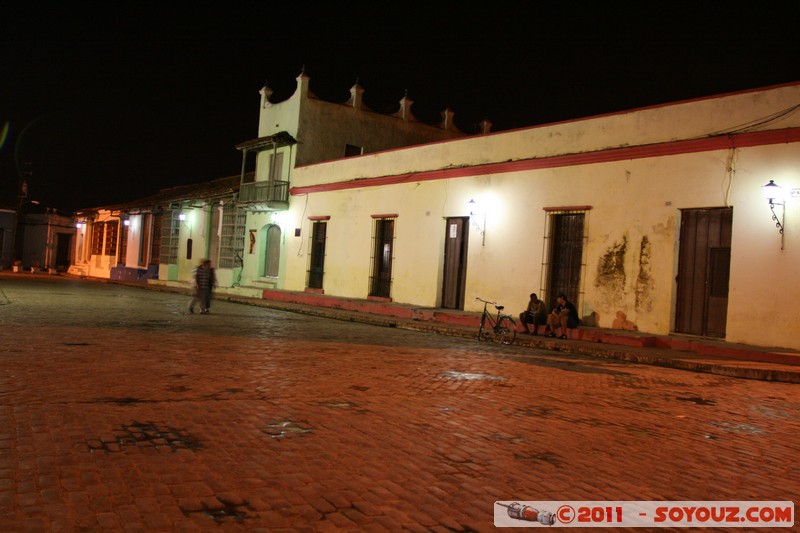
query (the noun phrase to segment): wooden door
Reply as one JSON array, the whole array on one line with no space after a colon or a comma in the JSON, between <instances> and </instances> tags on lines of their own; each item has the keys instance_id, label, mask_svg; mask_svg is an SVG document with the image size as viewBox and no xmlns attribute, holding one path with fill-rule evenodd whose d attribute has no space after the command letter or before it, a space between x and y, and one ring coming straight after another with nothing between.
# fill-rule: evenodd
<instances>
[{"instance_id":1,"label":"wooden door","mask_svg":"<svg viewBox=\"0 0 800 533\"><path fill-rule=\"evenodd\" d=\"M469 221L469 217L457 217L446 219L442 298L442 308L463 309L464 307Z\"/></svg>"},{"instance_id":2,"label":"wooden door","mask_svg":"<svg viewBox=\"0 0 800 533\"><path fill-rule=\"evenodd\" d=\"M677 282L677 295L675 332L705 336L724 337L726 333L726 326L729 280L732 227L732 208L682 209Z\"/></svg>"}]
</instances>

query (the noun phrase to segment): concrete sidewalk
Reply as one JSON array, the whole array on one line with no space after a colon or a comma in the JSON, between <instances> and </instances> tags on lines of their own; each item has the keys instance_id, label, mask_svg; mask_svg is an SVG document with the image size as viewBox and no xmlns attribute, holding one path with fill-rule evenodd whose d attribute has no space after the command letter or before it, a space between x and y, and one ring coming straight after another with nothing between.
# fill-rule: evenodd
<instances>
[{"instance_id":1,"label":"concrete sidewalk","mask_svg":"<svg viewBox=\"0 0 800 533\"><path fill-rule=\"evenodd\" d=\"M583 327L570 331L570 339L564 340L523 334L520 324L515 344L533 348L667 367L732 377L793 383L800 383L800 352L786 349L760 347L729 343L721 340L677 335L657 335L600 328ZM263 298L255 297L253 289L222 289L214 293L214 299L335 319L476 339L480 313L418 307L379 300L365 300L335 297L314 293L271 290L263 290ZM95 278L83 278L92 281L98 281L173 293L190 294L189 284L172 282L131 283ZM11 274L31 276L36 274Z\"/></svg>"}]
</instances>

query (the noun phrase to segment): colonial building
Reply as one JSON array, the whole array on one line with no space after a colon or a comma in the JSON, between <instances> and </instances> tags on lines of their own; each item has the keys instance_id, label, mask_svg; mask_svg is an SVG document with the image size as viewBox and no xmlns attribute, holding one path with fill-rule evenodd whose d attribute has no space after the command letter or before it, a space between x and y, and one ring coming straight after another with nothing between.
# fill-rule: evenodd
<instances>
[{"instance_id":1,"label":"colonial building","mask_svg":"<svg viewBox=\"0 0 800 533\"><path fill-rule=\"evenodd\" d=\"M565 292L577 305L585 324L609 327L615 324L657 334L677 333L724 338L732 342L800 348L793 309L800 296L796 275L800 254L800 82L528 128L320 162L302 159L293 142L261 152L256 180L268 179L265 169L279 166L274 156L282 149L297 164L292 173L288 214L281 222L282 261L276 286L290 291L321 292L328 296L389 301L424 307L480 310L476 297L499 301L510 310L523 311L530 292L538 292L550 306L559 292ZM287 124L286 115L268 106L264 95L260 134L274 135ZM253 210L247 219L248 229L269 233L270 215ZM258 272L245 263L245 277L258 277ZM784 196L763 193L781 185ZM362 140L339 137L342 143L358 145ZM297 98L306 99L301 75ZM294 140L303 137L288 127Z\"/></svg>"},{"instance_id":2,"label":"colonial building","mask_svg":"<svg viewBox=\"0 0 800 533\"><path fill-rule=\"evenodd\" d=\"M261 89L259 137L235 146L242 152L242 167L239 175L206 183L165 189L153 196L126 203L80 211L75 264L69 272L79 275L182 286L191 283L192 272L200 259L209 258L215 266L220 289L241 295L260 296L264 288L281 288L285 276L286 240L284 223L280 217L288 208L292 172L299 166L464 135L453 124L453 112L443 111L441 124L430 125L417 121L411 111L412 101L406 96L400 102L398 112L390 115L373 112L362 104L363 89L357 84L351 88L351 99L343 103L332 103L317 98L309 89L309 78L303 73L297 79L297 89L289 99L278 103L270 102L271 90L266 86Z\"/></svg>"},{"instance_id":3,"label":"colonial building","mask_svg":"<svg viewBox=\"0 0 800 533\"><path fill-rule=\"evenodd\" d=\"M14 235L16 223L16 210L0 206L0 270L10 268L14 260Z\"/></svg>"},{"instance_id":4,"label":"colonial building","mask_svg":"<svg viewBox=\"0 0 800 533\"><path fill-rule=\"evenodd\" d=\"M297 77L297 88L291 97L279 103L270 102L272 91L266 86L261 89L258 138L241 143L236 148L242 152L241 186L237 206L226 211L226 216L236 220L234 238L223 242L219 265L219 279L222 286L282 288L286 277L285 249L287 236L282 214L289 206L289 189L295 169L325 161L334 161L409 146L462 137L463 133L454 126L452 110L442 111L442 121L435 126L418 121L412 113L412 100L406 95L399 101L399 110L392 114L377 113L369 109L363 102L364 89L357 83L350 90L351 98L343 103L328 102L317 97L309 88L310 79L304 72ZM488 131L488 122L482 125Z\"/></svg>"},{"instance_id":5,"label":"colonial building","mask_svg":"<svg viewBox=\"0 0 800 533\"><path fill-rule=\"evenodd\" d=\"M76 232L72 215L50 208L34 206L25 210L19 217L16 232L16 260L21 261L21 268L36 271L63 272L67 271L73 259L73 242Z\"/></svg>"},{"instance_id":6,"label":"colonial building","mask_svg":"<svg viewBox=\"0 0 800 533\"><path fill-rule=\"evenodd\" d=\"M232 234L234 228L224 220L223 210L234 204L241 177L237 175L204 183L168 188L148 197L116 205L82 210L78 212L78 230L75 255L77 260L70 270L71 274L136 282L158 281L169 282L190 281L192 271L201 259L210 258L215 264L219 259L221 240Z\"/></svg>"}]
</instances>

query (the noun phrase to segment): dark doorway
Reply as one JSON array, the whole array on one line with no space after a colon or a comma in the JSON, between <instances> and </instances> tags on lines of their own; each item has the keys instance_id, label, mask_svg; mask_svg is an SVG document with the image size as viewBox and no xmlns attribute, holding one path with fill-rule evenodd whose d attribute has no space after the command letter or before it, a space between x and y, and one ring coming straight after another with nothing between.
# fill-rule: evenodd
<instances>
[{"instance_id":1,"label":"dark doorway","mask_svg":"<svg viewBox=\"0 0 800 533\"><path fill-rule=\"evenodd\" d=\"M584 213L550 214L550 263L548 271L548 280L546 302L548 310L554 308L557 304L556 299L559 293L565 293L568 298L577 308L580 294L580 284L583 259L584 237Z\"/></svg>"},{"instance_id":2,"label":"dark doorway","mask_svg":"<svg viewBox=\"0 0 800 533\"><path fill-rule=\"evenodd\" d=\"M391 292L393 249L394 227L395 220L393 219L375 219L375 226L374 244L373 253L373 267L371 281L370 296L389 298Z\"/></svg>"},{"instance_id":3,"label":"dark doorway","mask_svg":"<svg viewBox=\"0 0 800 533\"><path fill-rule=\"evenodd\" d=\"M442 297L442 307L452 309L463 309L464 305L469 225L469 217L464 217L446 218L444 257L444 263Z\"/></svg>"},{"instance_id":4,"label":"dark doorway","mask_svg":"<svg viewBox=\"0 0 800 533\"><path fill-rule=\"evenodd\" d=\"M725 337L726 330L732 227L732 208L709 208L707 209L686 209L681 211L680 249L677 282L676 325L675 332L704 336Z\"/></svg>"},{"instance_id":5,"label":"dark doorway","mask_svg":"<svg viewBox=\"0 0 800 533\"><path fill-rule=\"evenodd\" d=\"M57 233L56 256L56 270L63 271L67 270L70 264L70 256L72 236L71 234Z\"/></svg>"},{"instance_id":6,"label":"dark doorway","mask_svg":"<svg viewBox=\"0 0 800 533\"><path fill-rule=\"evenodd\" d=\"M316 221L313 225L311 241L310 267L308 273L308 288L319 289L323 289L324 264L327 227L327 222L323 221Z\"/></svg>"}]
</instances>

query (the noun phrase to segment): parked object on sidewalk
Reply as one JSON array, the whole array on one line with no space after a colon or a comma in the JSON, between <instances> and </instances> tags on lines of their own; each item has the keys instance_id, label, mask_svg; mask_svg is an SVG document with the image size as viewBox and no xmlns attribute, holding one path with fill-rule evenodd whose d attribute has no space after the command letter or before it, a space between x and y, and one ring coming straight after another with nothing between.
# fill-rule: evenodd
<instances>
[{"instance_id":1,"label":"parked object on sidewalk","mask_svg":"<svg viewBox=\"0 0 800 533\"><path fill-rule=\"evenodd\" d=\"M484 306L479 329L479 339L484 340L493 337L496 341L506 345L511 344L515 341L516 335L516 324L511 316L500 314L505 307L496 305L496 302L490 302L476 297L476 300L483 302ZM487 311L487 305L494 305L498 315L494 318Z\"/></svg>"}]
</instances>

